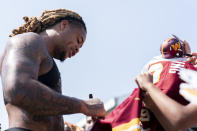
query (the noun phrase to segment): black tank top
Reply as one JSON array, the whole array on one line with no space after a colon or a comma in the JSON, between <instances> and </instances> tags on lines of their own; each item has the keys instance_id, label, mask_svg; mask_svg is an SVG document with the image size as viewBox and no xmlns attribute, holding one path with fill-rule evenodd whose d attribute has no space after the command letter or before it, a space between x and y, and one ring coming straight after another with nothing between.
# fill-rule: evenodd
<instances>
[{"instance_id":1,"label":"black tank top","mask_svg":"<svg viewBox=\"0 0 197 131\"><path fill-rule=\"evenodd\" d=\"M38 77L38 81L39 81L44 84L48 86L50 88L60 93L61 93L61 80L60 73L54 60L53 61L53 66L51 70L45 74ZM4 101L5 105L8 103L4 98Z\"/></svg>"},{"instance_id":2,"label":"black tank top","mask_svg":"<svg viewBox=\"0 0 197 131\"><path fill-rule=\"evenodd\" d=\"M53 62L53 66L51 70L47 73L38 77L38 81L39 81L44 84L51 88L52 89L56 91L61 93L61 79L59 71L55 62L54 60Z\"/></svg>"}]
</instances>

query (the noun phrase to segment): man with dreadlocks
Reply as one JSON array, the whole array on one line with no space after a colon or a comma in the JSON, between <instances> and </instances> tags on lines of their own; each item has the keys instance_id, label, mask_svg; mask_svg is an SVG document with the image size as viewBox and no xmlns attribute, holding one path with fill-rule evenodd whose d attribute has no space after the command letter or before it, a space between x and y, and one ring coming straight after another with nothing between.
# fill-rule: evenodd
<instances>
[{"instance_id":1,"label":"man with dreadlocks","mask_svg":"<svg viewBox=\"0 0 197 131\"><path fill-rule=\"evenodd\" d=\"M2 56L0 65L4 99L9 118L9 128L7 131L60 131L64 131L64 125L62 115L66 114L81 113L89 116L104 117L106 112L105 112L103 104L99 99L82 100L75 98L62 95L61 86L60 74L53 58L63 61L68 58L70 58L76 54L82 46L86 38L86 27L82 18L75 12L64 9L60 9L56 10L44 11L40 18L33 17L29 18L24 16L25 24L17 29L13 30L13 33L9 36L11 37L8 41L4 52Z\"/></svg>"}]
</instances>

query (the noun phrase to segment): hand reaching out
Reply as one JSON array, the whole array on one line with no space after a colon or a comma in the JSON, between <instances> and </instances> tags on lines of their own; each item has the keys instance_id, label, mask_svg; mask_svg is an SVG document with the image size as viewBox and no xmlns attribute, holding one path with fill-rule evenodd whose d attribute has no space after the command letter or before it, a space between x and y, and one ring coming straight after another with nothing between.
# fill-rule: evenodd
<instances>
[{"instance_id":1,"label":"hand reaching out","mask_svg":"<svg viewBox=\"0 0 197 131\"><path fill-rule=\"evenodd\" d=\"M150 84L153 84L153 77L150 73L146 72L146 73L141 74L137 76L135 80L137 84L143 91L147 91L147 88L150 87L146 85Z\"/></svg>"}]
</instances>

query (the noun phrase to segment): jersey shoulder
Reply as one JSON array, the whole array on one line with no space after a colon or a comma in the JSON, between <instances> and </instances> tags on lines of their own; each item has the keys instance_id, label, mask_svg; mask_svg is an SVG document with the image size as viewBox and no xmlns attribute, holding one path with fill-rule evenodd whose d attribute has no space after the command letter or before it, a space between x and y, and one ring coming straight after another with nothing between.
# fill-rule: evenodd
<instances>
[{"instance_id":1,"label":"jersey shoulder","mask_svg":"<svg viewBox=\"0 0 197 131\"><path fill-rule=\"evenodd\" d=\"M183 57L179 58L174 58L168 59L164 58L160 55L161 56L156 56L152 58L148 63L147 61L147 65L146 63L141 72L145 72L149 70L148 69L150 66L151 65L155 64L161 62L159 63L163 63L178 62L186 62L186 58Z\"/></svg>"}]
</instances>

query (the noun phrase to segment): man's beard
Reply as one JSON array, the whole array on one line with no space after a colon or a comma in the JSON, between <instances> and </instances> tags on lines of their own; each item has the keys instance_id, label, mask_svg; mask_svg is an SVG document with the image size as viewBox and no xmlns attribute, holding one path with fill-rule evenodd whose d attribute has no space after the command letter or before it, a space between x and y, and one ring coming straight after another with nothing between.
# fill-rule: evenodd
<instances>
[{"instance_id":1,"label":"man's beard","mask_svg":"<svg viewBox=\"0 0 197 131\"><path fill-rule=\"evenodd\" d=\"M66 52L64 51L62 52L61 52L59 56L59 59L62 63L65 59L65 56Z\"/></svg>"}]
</instances>

